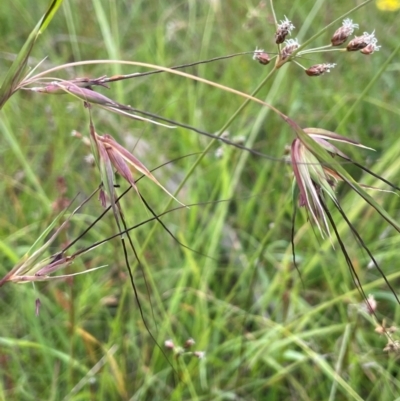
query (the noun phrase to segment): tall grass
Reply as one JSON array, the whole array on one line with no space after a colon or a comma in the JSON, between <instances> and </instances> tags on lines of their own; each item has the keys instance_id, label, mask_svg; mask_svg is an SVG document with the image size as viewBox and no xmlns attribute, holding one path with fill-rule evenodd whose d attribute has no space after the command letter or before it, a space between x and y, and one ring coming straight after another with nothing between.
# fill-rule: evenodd
<instances>
[{"instance_id":1,"label":"tall grass","mask_svg":"<svg viewBox=\"0 0 400 401\"><path fill-rule=\"evenodd\" d=\"M377 324L396 327L400 310L390 290L337 211L331 212L366 295L372 293L378 302L377 319L366 312L338 243L315 236L305 213L297 214L294 241L299 272L293 266L291 239L293 205L291 165L275 160L269 160L216 141L181 128L169 129L129 119L93 107L92 114L99 134L110 133L150 169L182 156L193 154L161 167L153 174L172 193L186 180L177 197L186 204L200 204L172 212L161 218L175 237L198 253L178 245L157 221L146 224L130 232L142 266L130 252L129 258L144 318L144 322L133 293L119 236L78 259L63 272L71 274L107 264L106 268L67 279L1 287L0 364L0 399L9 400L232 400L319 400L394 400L400 396L395 353L383 352L388 339L375 331ZM237 1L134 2L119 1L65 2L30 53L29 65L33 67L47 56L39 71L72 61L110 59L130 60L168 67L262 47L273 54L274 21L268 4ZM0 115L2 177L0 184L2 207L0 215L0 271L4 277L68 203L77 196L72 209L100 185L100 174L85 158L92 150L71 131L89 136L88 113L77 99L67 96L49 96L20 91L6 101ZM330 74L311 79L292 63L284 66L256 95L292 118L302 127L319 127L336 131L377 150L345 150L351 157L396 184L400 167L398 159L399 94L396 88L397 14L378 12L373 1L350 16L370 33L374 28L383 48L369 58L356 54L308 55L301 61L305 66L325 62L339 64ZM216 88L164 72L121 82L100 92L117 101L218 135L245 99ZM397 261L398 234L370 207L342 184L336 191L343 209L361 234L395 290L399 284ZM295 137L287 124L269 110L251 101L227 128L228 139L280 160ZM356 5L336 2L297 0L274 2L277 19L291 18L301 43ZM249 94L264 80L270 70L252 60L251 54L188 68L184 71ZM21 0L3 6L0 23L4 39L0 76L4 77L13 54L17 53L42 14L30 2ZM51 246L50 255L58 252L91 224L104 210L94 199L79 211ZM132 66L99 64L64 70L56 77L67 79L146 71ZM73 247L77 251L118 233L113 214L109 213ZM152 217L133 190L120 201L129 227ZM170 202L167 194L144 177L137 186L156 213L162 213ZM395 220L399 219L397 194L369 192ZM378 187L380 181L347 167L362 184ZM326 45L336 26L312 42L312 46ZM180 349L190 337L197 343L184 351ZM119 177L117 192L127 189L127 183ZM191 355L193 351L206 351L203 359ZM167 339L174 343L173 350L163 345ZM159 349L146 329L146 323L159 345ZM40 298L39 316L34 312Z\"/></svg>"}]
</instances>

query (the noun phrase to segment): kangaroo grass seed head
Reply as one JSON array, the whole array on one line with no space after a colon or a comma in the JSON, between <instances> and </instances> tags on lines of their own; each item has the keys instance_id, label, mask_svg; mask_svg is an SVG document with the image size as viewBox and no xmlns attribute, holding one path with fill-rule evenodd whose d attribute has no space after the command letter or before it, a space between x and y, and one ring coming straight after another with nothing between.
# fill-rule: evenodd
<instances>
[{"instance_id":1,"label":"kangaroo grass seed head","mask_svg":"<svg viewBox=\"0 0 400 401\"><path fill-rule=\"evenodd\" d=\"M351 19L345 19L344 21L343 19L342 27L336 30L331 39L331 42L332 46L338 46L342 44L347 40L349 36L353 34L354 30L359 28L359 25L354 23Z\"/></svg>"},{"instance_id":2,"label":"kangaroo grass seed head","mask_svg":"<svg viewBox=\"0 0 400 401\"><path fill-rule=\"evenodd\" d=\"M49 94L69 94L74 96L77 98L90 103L108 106L117 104L114 101L103 95L89 88L83 87L77 84L76 81L61 81L59 82L55 81L48 84L43 87L31 88L34 92Z\"/></svg>"},{"instance_id":3,"label":"kangaroo grass seed head","mask_svg":"<svg viewBox=\"0 0 400 401\"><path fill-rule=\"evenodd\" d=\"M284 42L286 37L289 33L290 36L292 30L296 28L295 27L289 19L285 16L285 19L280 21L280 23L275 34L275 42L276 44L280 44Z\"/></svg>"},{"instance_id":4,"label":"kangaroo grass seed head","mask_svg":"<svg viewBox=\"0 0 400 401\"><path fill-rule=\"evenodd\" d=\"M329 165L325 162L321 162L321 156L309 147L299 136L292 142L291 151L291 161L299 196L298 200L300 207L306 207L311 217L311 221L317 226L322 236L330 236L329 226L326 211L326 205L325 196L329 197L338 208L339 204L335 192L336 183L343 180L341 174L336 170L335 163ZM345 143L355 146L364 147L362 144L337 134L323 129L313 128L306 128L302 131L322 147L321 151L325 151L333 157L337 155L346 160L351 161L349 157L328 141L333 141Z\"/></svg>"},{"instance_id":5,"label":"kangaroo grass seed head","mask_svg":"<svg viewBox=\"0 0 400 401\"><path fill-rule=\"evenodd\" d=\"M104 208L106 205L107 195L112 208L116 223L121 232L120 221L121 213L120 206L116 204L115 179L114 170L124 178L136 191L140 199L143 200L137 187L130 168L132 167L139 172L149 178L180 204L184 205L176 199L171 193L164 188L147 168L134 156L126 149L117 142L112 136L107 134L102 136L96 133L91 114L92 103L85 101L84 104L89 111L90 122L89 127L91 148L97 166L100 172L102 183L102 188L100 189L99 200Z\"/></svg>"},{"instance_id":6,"label":"kangaroo grass seed head","mask_svg":"<svg viewBox=\"0 0 400 401\"><path fill-rule=\"evenodd\" d=\"M336 200L333 190L334 182L329 175L329 171L323 167L316 156L305 146L301 140L297 138L292 142L291 153L291 161L296 183L299 191L299 197L298 201L300 207L306 207L311 216L311 220L315 223L321 233L322 237L330 235L328 220L325 214L325 210L322 204L325 202L323 193L327 192L329 196Z\"/></svg>"},{"instance_id":7,"label":"kangaroo grass seed head","mask_svg":"<svg viewBox=\"0 0 400 401\"><path fill-rule=\"evenodd\" d=\"M106 134L101 136L95 133L95 142L99 151L104 167L108 175L108 164L112 165L119 174L131 185L137 190L130 167L132 167L139 172L149 178L161 188L169 195L180 203L170 192L165 189L148 169L134 156L126 149L122 146L110 135ZM114 186L113 182L112 188Z\"/></svg>"},{"instance_id":8,"label":"kangaroo grass seed head","mask_svg":"<svg viewBox=\"0 0 400 401\"><path fill-rule=\"evenodd\" d=\"M304 71L309 76L318 76L322 75L327 72L330 72L330 69L334 68L336 65L335 63L331 64L329 64L323 63L325 64L320 64L314 65Z\"/></svg>"}]
</instances>

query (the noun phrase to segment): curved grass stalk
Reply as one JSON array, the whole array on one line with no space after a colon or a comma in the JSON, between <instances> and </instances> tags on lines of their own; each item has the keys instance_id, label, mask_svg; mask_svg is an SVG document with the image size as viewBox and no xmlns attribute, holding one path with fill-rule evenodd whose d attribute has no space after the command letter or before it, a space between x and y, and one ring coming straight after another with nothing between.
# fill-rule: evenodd
<instances>
[{"instance_id":1,"label":"curved grass stalk","mask_svg":"<svg viewBox=\"0 0 400 401\"><path fill-rule=\"evenodd\" d=\"M240 91L197 76L158 65L148 63L132 61L116 60L89 60L87 61L76 62L64 64L60 66L54 67L43 72L39 73L28 79L20 83L20 84L15 91L31 85L43 77L58 71L78 66L108 64L121 64L147 68L160 71L166 72L209 85L244 98L248 101L253 101L271 109L273 111L285 119L289 118L273 106L254 97L269 79L275 70L273 69L263 81L256 87L251 96L245 93ZM240 108L240 112L245 106Z\"/></svg>"}]
</instances>

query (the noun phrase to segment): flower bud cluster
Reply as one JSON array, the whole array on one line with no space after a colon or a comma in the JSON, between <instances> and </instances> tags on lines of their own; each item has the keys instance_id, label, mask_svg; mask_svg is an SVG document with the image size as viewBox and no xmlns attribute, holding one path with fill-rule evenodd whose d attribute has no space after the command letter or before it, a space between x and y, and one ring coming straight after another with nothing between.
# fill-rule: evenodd
<instances>
[{"instance_id":1,"label":"flower bud cluster","mask_svg":"<svg viewBox=\"0 0 400 401\"><path fill-rule=\"evenodd\" d=\"M377 41L373 31L371 34L364 32L362 36L356 37L349 42L346 48L347 51L361 51L361 53L368 55L373 53L374 51L378 51L381 46L377 46ZM338 46L346 42L349 36L353 34L354 30L359 28L359 24L354 24L351 19L345 19L342 24L342 27L336 30L331 39L332 46Z\"/></svg>"},{"instance_id":2,"label":"flower bud cluster","mask_svg":"<svg viewBox=\"0 0 400 401\"><path fill-rule=\"evenodd\" d=\"M370 35L365 31L362 36L353 38L346 47L347 51L360 51L362 54L369 55L379 50L381 46L377 46L377 40L373 31Z\"/></svg>"},{"instance_id":3,"label":"flower bud cluster","mask_svg":"<svg viewBox=\"0 0 400 401\"><path fill-rule=\"evenodd\" d=\"M191 349L195 344L195 340L192 338L188 338L185 342L183 346L175 345L175 343L170 339L169 339L164 342L164 346L169 350L173 351L173 354L174 352L176 358L177 358L183 355L187 355L195 357L199 359L203 359L205 356L205 352L203 351L190 351L190 347Z\"/></svg>"},{"instance_id":4,"label":"flower bud cluster","mask_svg":"<svg viewBox=\"0 0 400 401\"><path fill-rule=\"evenodd\" d=\"M349 38L354 32L355 29L359 29L359 25L355 23L349 18L344 19L341 27L336 30L331 38L331 42L329 45L313 49L302 50L300 45L297 39L286 39L287 35L290 35L295 26L285 15L285 19L280 21L275 32L275 42L278 46L278 53L275 68L280 68L282 65L298 56L313 53L329 51L335 50L340 51L359 51L365 55L369 55L379 50L381 46L377 45L377 40L373 31L371 34L364 32L362 36L352 38L345 48L332 49L332 47L337 47L347 42ZM303 67L307 76L320 76L334 68L337 65L333 63L320 63L307 68ZM270 64L271 58L263 49L256 49L253 55L253 59L263 65Z\"/></svg>"}]
</instances>

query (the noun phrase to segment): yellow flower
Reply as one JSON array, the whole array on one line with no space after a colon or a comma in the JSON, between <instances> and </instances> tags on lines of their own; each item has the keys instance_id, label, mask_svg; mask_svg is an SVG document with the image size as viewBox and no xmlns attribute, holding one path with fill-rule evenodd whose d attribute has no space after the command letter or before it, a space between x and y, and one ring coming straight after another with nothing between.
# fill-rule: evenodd
<instances>
[{"instance_id":1,"label":"yellow flower","mask_svg":"<svg viewBox=\"0 0 400 401\"><path fill-rule=\"evenodd\" d=\"M376 3L377 8L383 11L395 11L399 9L400 9L400 0L377 0Z\"/></svg>"}]
</instances>

